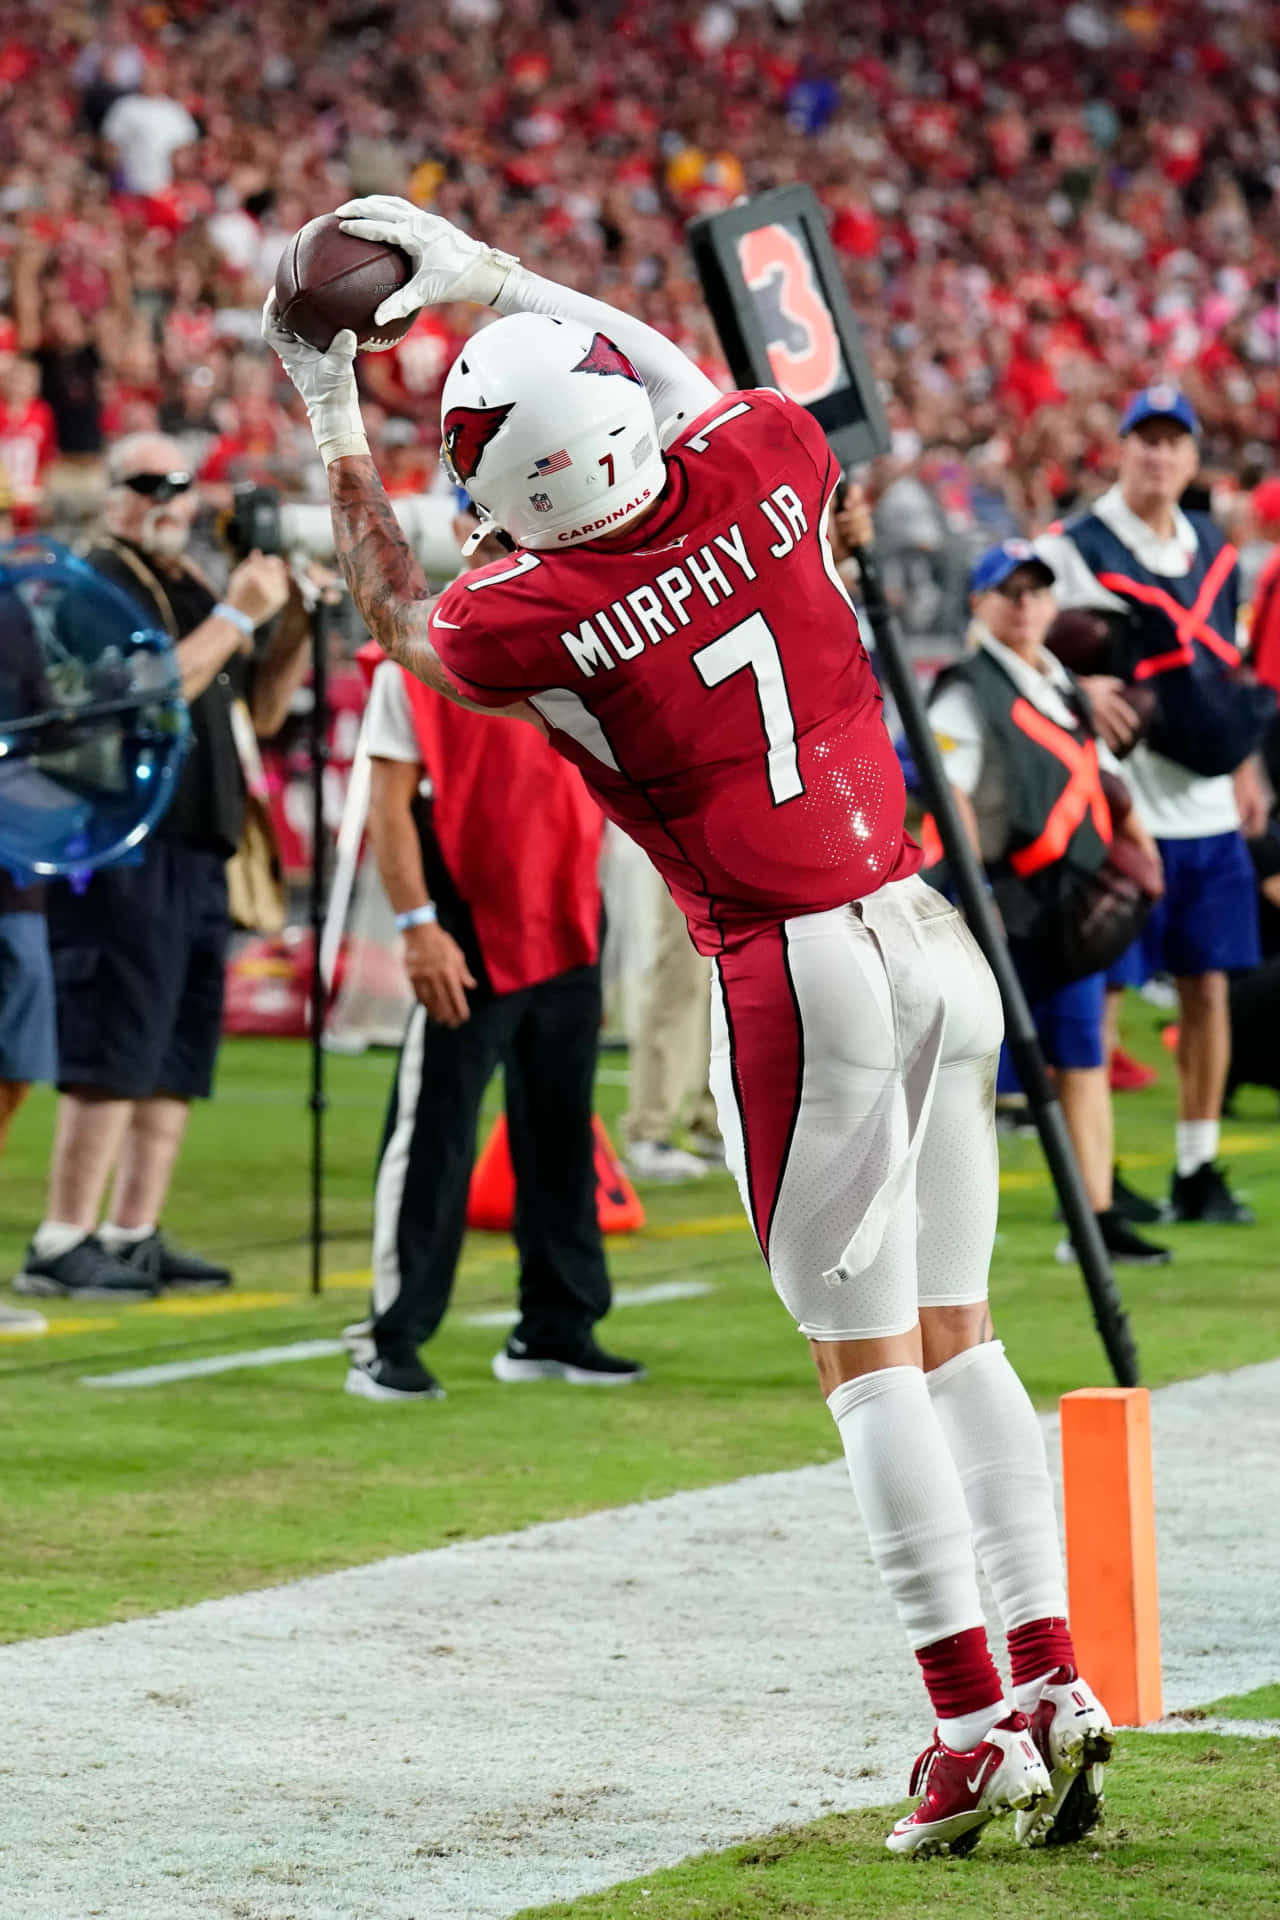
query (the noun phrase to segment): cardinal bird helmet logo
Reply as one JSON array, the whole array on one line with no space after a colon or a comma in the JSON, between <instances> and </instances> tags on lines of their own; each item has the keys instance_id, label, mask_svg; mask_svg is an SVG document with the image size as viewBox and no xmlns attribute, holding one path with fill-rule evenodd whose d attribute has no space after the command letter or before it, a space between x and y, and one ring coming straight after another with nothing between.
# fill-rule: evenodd
<instances>
[{"instance_id":1,"label":"cardinal bird helmet logo","mask_svg":"<svg viewBox=\"0 0 1280 1920\"><path fill-rule=\"evenodd\" d=\"M574 366L573 371L584 371L605 375L616 375L627 379L638 385L644 385L641 376L626 355L603 334L596 332L586 355Z\"/></svg>"},{"instance_id":2,"label":"cardinal bird helmet logo","mask_svg":"<svg viewBox=\"0 0 1280 1920\"><path fill-rule=\"evenodd\" d=\"M444 457L456 482L463 486L474 477L484 452L511 413L515 402L487 408L457 407L450 410L444 419L442 428Z\"/></svg>"}]
</instances>

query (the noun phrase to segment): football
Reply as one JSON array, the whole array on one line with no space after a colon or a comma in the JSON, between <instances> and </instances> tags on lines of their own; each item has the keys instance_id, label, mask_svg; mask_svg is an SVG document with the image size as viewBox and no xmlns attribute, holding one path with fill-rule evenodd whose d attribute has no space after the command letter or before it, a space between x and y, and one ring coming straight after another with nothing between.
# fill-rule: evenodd
<instances>
[{"instance_id":1,"label":"football","mask_svg":"<svg viewBox=\"0 0 1280 1920\"><path fill-rule=\"evenodd\" d=\"M281 257L275 277L275 296L281 326L320 352L327 351L337 333L352 329L362 350L375 350L395 345L413 326L416 312L381 328L373 320L379 304L408 281L413 270L410 260L401 249L345 235L334 213L311 220L292 237Z\"/></svg>"}]
</instances>

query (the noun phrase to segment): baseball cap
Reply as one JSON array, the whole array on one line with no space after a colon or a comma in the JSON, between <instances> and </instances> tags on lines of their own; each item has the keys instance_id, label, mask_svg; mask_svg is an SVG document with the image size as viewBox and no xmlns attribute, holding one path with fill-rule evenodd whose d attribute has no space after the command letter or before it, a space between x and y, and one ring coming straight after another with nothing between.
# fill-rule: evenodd
<instances>
[{"instance_id":1,"label":"baseball cap","mask_svg":"<svg viewBox=\"0 0 1280 1920\"><path fill-rule=\"evenodd\" d=\"M970 573L969 588L971 594L996 590L1019 568L1030 566L1038 568L1043 575L1044 585L1052 584L1056 577L1051 567L1035 551L1031 544L1024 539L1012 538L987 551L975 563Z\"/></svg>"},{"instance_id":2,"label":"baseball cap","mask_svg":"<svg viewBox=\"0 0 1280 1920\"><path fill-rule=\"evenodd\" d=\"M1256 519L1261 522L1272 523L1280 521L1280 478L1269 478L1262 481L1253 489L1249 503Z\"/></svg>"},{"instance_id":3,"label":"baseball cap","mask_svg":"<svg viewBox=\"0 0 1280 1920\"><path fill-rule=\"evenodd\" d=\"M1190 434L1197 435L1199 431L1198 419L1189 401L1177 388L1168 384L1158 384L1143 390L1131 398L1119 423L1118 434L1122 438L1144 421L1154 418L1174 419Z\"/></svg>"}]
</instances>

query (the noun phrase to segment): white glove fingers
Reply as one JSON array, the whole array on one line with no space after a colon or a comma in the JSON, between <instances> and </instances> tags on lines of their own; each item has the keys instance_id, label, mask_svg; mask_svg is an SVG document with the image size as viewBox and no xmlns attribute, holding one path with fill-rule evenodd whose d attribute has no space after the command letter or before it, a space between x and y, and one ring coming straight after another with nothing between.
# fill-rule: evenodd
<instances>
[{"instance_id":1,"label":"white glove fingers","mask_svg":"<svg viewBox=\"0 0 1280 1920\"><path fill-rule=\"evenodd\" d=\"M359 346L357 336L353 330L345 329L335 335L328 350L329 354L335 355L353 363Z\"/></svg>"},{"instance_id":2,"label":"white glove fingers","mask_svg":"<svg viewBox=\"0 0 1280 1920\"><path fill-rule=\"evenodd\" d=\"M404 226L372 218L360 218L348 219L344 217L340 221L341 230L347 235L373 243L393 245L403 245Z\"/></svg>"},{"instance_id":3,"label":"white glove fingers","mask_svg":"<svg viewBox=\"0 0 1280 1920\"><path fill-rule=\"evenodd\" d=\"M374 318L377 326L383 327L417 312L424 303L421 297L415 290L415 282L411 281L405 286L384 300L376 310Z\"/></svg>"},{"instance_id":4,"label":"white glove fingers","mask_svg":"<svg viewBox=\"0 0 1280 1920\"><path fill-rule=\"evenodd\" d=\"M402 197L382 194L376 194L354 198L335 210L340 220L347 217L402 221L407 217L412 217L419 211L413 204Z\"/></svg>"}]
</instances>

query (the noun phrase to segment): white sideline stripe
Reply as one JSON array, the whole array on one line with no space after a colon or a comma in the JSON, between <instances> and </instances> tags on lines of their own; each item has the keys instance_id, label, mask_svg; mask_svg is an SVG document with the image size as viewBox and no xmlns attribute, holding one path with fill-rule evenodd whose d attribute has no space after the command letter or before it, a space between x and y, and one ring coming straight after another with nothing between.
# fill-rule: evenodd
<instances>
[{"instance_id":1,"label":"white sideline stripe","mask_svg":"<svg viewBox=\"0 0 1280 1920\"><path fill-rule=\"evenodd\" d=\"M241 1351L182 1362L167 1363L81 1378L80 1385L91 1387L130 1388L170 1384L181 1380L211 1376L244 1368L263 1367L336 1355L345 1351L343 1341L330 1339L302 1342L256 1350ZM613 1309L637 1307L699 1297L714 1291L712 1282L676 1281L631 1288L621 1287L614 1294ZM503 1309L462 1316L465 1325L477 1327L499 1327L513 1325L518 1317L514 1310Z\"/></svg>"},{"instance_id":2,"label":"white sideline stripe","mask_svg":"<svg viewBox=\"0 0 1280 1920\"><path fill-rule=\"evenodd\" d=\"M265 1920L506 1920L525 1908L578 1896L834 1809L898 1802L931 1717L918 1677L873 1567L840 1460L363 1566L59 1639L0 1646L0 1749L22 1753L21 1790L0 1793L1 1912L31 1920L206 1920L235 1912ZM1267 1520L1280 1437L1280 1360L1152 1393L1165 1699L1171 1714L1277 1680L1273 1597L1280 1588L1280 1529ZM1041 1422L1056 1461L1056 1420Z\"/></svg>"}]
</instances>

